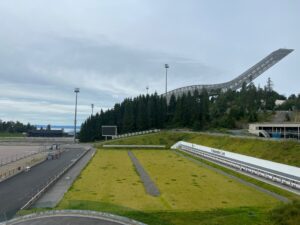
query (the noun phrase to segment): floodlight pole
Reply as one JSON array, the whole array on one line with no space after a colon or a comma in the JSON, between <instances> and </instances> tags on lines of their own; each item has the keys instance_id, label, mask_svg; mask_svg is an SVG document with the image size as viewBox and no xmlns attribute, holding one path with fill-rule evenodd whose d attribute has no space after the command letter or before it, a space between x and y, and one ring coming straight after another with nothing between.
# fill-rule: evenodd
<instances>
[{"instance_id":1,"label":"floodlight pole","mask_svg":"<svg viewBox=\"0 0 300 225\"><path fill-rule=\"evenodd\" d=\"M165 64L166 73L166 77L165 88L165 93L167 99L167 80L168 82L167 78L169 65L167 64Z\"/></svg>"},{"instance_id":2,"label":"floodlight pole","mask_svg":"<svg viewBox=\"0 0 300 225\"><path fill-rule=\"evenodd\" d=\"M91 104L92 111L92 115L91 113L92 117L93 115L94 104Z\"/></svg>"},{"instance_id":3,"label":"floodlight pole","mask_svg":"<svg viewBox=\"0 0 300 225\"><path fill-rule=\"evenodd\" d=\"M80 90L79 88L75 88L74 91L76 95L75 108L75 112L74 127L74 143L76 143L76 131L77 117L77 96L80 91Z\"/></svg>"},{"instance_id":4,"label":"floodlight pole","mask_svg":"<svg viewBox=\"0 0 300 225\"><path fill-rule=\"evenodd\" d=\"M146 86L147 94L148 96L148 92L149 86Z\"/></svg>"}]
</instances>

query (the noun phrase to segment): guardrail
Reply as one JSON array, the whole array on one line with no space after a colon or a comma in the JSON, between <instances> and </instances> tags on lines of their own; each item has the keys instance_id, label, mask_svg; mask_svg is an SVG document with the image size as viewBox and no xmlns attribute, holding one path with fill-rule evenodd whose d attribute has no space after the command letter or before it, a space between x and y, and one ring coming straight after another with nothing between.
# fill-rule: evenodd
<instances>
[{"instance_id":1,"label":"guardrail","mask_svg":"<svg viewBox=\"0 0 300 225\"><path fill-rule=\"evenodd\" d=\"M112 137L112 139L116 139L128 137L133 136L141 135L145 134L156 133L162 131L159 129L151 129L153 130L141 131L137 132L129 133L118 135Z\"/></svg>"},{"instance_id":2,"label":"guardrail","mask_svg":"<svg viewBox=\"0 0 300 225\"><path fill-rule=\"evenodd\" d=\"M39 153L31 155L31 157L35 157L39 156L36 154L41 154L45 153L45 156L41 155L39 159L35 158L36 162L35 160L32 164L27 163L29 162L24 162L21 166L20 164L18 165L13 166L13 168L4 168L7 167L11 167L12 162L1 167L0 168L0 182L1 182L10 178L11 177L16 175L22 172L26 169L26 166L31 166L29 167L35 166L45 161L47 158L46 152L39 152ZM21 159L17 161L14 162L17 163L21 160ZM30 158L28 157L27 157L23 159Z\"/></svg>"},{"instance_id":3,"label":"guardrail","mask_svg":"<svg viewBox=\"0 0 300 225\"><path fill-rule=\"evenodd\" d=\"M108 148L144 148L151 149L156 148L163 149L167 147L164 145L104 145L101 147Z\"/></svg>"},{"instance_id":4,"label":"guardrail","mask_svg":"<svg viewBox=\"0 0 300 225\"><path fill-rule=\"evenodd\" d=\"M51 210L53 211L48 211L31 214L23 216L17 217L9 221L3 222L5 223L0 223L0 225L10 225L17 224L21 222L29 221L32 219L36 219L45 217L58 216L73 217L71 216L80 217L94 218L114 222L125 225L146 225L146 224L136 221L132 219L112 214L103 212L99 212L87 210Z\"/></svg>"},{"instance_id":5,"label":"guardrail","mask_svg":"<svg viewBox=\"0 0 300 225\"><path fill-rule=\"evenodd\" d=\"M2 158L0 160L0 167L10 164L23 159L28 158L37 154L42 153L40 152L45 152L47 150L47 146L41 146L39 150L38 151L29 153L12 155L13 156Z\"/></svg>"},{"instance_id":6,"label":"guardrail","mask_svg":"<svg viewBox=\"0 0 300 225\"><path fill-rule=\"evenodd\" d=\"M63 169L60 173L49 179L43 187L39 190L37 192L25 205L21 207L21 210L29 208L32 204L36 202L47 189L53 184L64 174L73 166L86 154L92 149L90 148L85 151L75 160L70 164Z\"/></svg>"},{"instance_id":7,"label":"guardrail","mask_svg":"<svg viewBox=\"0 0 300 225\"><path fill-rule=\"evenodd\" d=\"M298 177L300 174L300 168L290 166L256 158L242 155L241 154L231 153L227 151L212 148L204 146L181 141L172 146L172 149L177 149L192 155L202 158L207 159L216 163L225 165L232 168L240 170L244 172L270 180L291 187L295 189L300 190L300 178ZM284 172L279 170L271 169L266 165L274 165L279 168L282 166ZM256 160L261 163L259 166L249 163L254 161ZM237 155L239 158L239 160L230 158L231 155ZM250 162L243 161L243 158L250 159ZM290 174L284 173L289 170L292 171ZM296 177L297 173L299 175Z\"/></svg>"},{"instance_id":8,"label":"guardrail","mask_svg":"<svg viewBox=\"0 0 300 225\"><path fill-rule=\"evenodd\" d=\"M22 165L16 165L14 168L10 169L7 170L3 172L3 171L1 173L1 169L3 170L4 168L3 169L4 165L2 168L0 166L0 182L4 181L10 178L11 177L16 175L22 172L26 169L26 166L28 166L32 167L37 165L43 162L47 159L47 156L45 154L44 156L40 156L42 157L36 161L32 164L25 163Z\"/></svg>"}]
</instances>

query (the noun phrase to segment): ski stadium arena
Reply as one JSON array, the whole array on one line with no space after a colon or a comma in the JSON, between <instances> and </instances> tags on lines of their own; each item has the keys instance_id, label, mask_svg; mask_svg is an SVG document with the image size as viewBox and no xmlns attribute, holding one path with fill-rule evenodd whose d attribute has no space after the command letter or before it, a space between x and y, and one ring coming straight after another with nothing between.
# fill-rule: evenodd
<instances>
[{"instance_id":1,"label":"ski stadium arena","mask_svg":"<svg viewBox=\"0 0 300 225\"><path fill-rule=\"evenodd\" d=\"M66 143L60 138L51 142L47 139L28 139L39 141L39 145L54 145L59 147L59 157L51 157L51 151L46 151L43 160L33 163L28 169L23 171L19 164L16 174L9 173L0 183L0 196L2 203L0 207L0 225L25 225L34 224L49 225L70 224L79 225L83 224L100 225L142 225L151 224L142 216L157 212L161 213L162 217L170 213L176 218L176 214L193 212L202 213L217 209L229 210L233 208L254 207L266 208L281 203L289 203L290 199L286 196L292 195L299 196L300 192L300 168L284 164L197 144L193 142L179 141L168 146L142 143L136 140L130 141L131 136L141 136L142 141L162 131L154 130L118 135L113 128L114 140L97 145ZM172 95L176 97L197 91L207 90L210 96L221 92L240 89L244 83L248 84L293 51L293 49L278 49L267 56L243 73L229 82L207 85L195 85L183 87L170 91L163 95L169 102ZM246 181L220 169L210 166L207 162L249 177L280 189L280 193L271 191L256 184L251 181ZM11 142L2 142L3 147L10 146ZM7 163L0 163L2 171ZM287 191L289 195L281 195L281 191ZM21 147L27 146L26 143L18 143ZM16 158L9 165L13 167ZM162 142L160 135L158 141ZM157 214L153 214L156 220ZM57 140L62 141L59 145Z\"/></svg>"}]
</instances>

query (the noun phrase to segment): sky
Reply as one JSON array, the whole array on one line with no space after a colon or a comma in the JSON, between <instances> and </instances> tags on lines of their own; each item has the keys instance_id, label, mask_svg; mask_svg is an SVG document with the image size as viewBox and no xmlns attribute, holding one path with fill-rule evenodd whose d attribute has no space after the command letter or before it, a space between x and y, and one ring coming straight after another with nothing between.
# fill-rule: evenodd
<instances>
[{"instance_id":1,"label":"sky","mask_svg":"<svg viewBox=\"0 0 300 225\"><path fill-rule=\"evenodd\" d=\"M0 0L0 120L17 120L25 123L38 124L67 125L73 124L75 99L74 88L79 86L78 103L78 120L81 124L91 113L91 103L95 105L94 112L110 108L124 99L146 93L146 86L149 86L149 93L163 93L165 86L165 62L170 65L168 72L168 89L197 84L211 84L228 81L239 75L271 52L280 48L290 48L296 50L255 80L256 85L264 86L269 76L272 80L276 91L287 96L299 93L300 73L300 0L225 0L100 0Z\"/></svg>"}]
</instances>

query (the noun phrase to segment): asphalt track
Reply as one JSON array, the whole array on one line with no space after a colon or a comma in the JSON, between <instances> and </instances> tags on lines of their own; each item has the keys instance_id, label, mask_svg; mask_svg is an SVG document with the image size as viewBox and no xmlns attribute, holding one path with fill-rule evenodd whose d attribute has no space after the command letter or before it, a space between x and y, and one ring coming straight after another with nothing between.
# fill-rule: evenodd
<instances>
[{"instance_id":1,"label":"asphalt track","mask_svg":"<svg viewBox=\"0 0 300 225\"><path fill-rule=\"evenodd\" d=\"M120 223L97 218L82 217L70 216L61 216L57 217L53 216L51 217L47 217L30 219L30 220L13 223L15 225L60 225L64 224L81 225L121 225L125 223Z\"/></svg>"},{"instance_id":2,"label":"asphalt track","mask_svg":"<svg viewBox=\"0 0 300 225\"><path fill-rule=\"evenodd\" d=\"M73 160L78 158L85 150L78 148L64 151L59 159L52 160L48 160L36 166L31 168L30 172L23 172L11 178L0 183L0 221L6 220L12 218L20 208L28 202L32 196L38 192L48 181L60 172L67 166L73 162Z\"/></svg>"},{"instance_id":3,"label":"asphalt track","mask_svg":"<svg viewBox=\"0 0 300 225\"><path fill-rule=\"evenodd\" d=\"M151 178L147 172L143 167L135 156L131 151L128 151L128 155L130 158L144 185L146 192L150 195L155 196L159 196L160 194L160 192Z\"/></svg>"},{"instance_id":4,"label":"asphalt track","mask_svg":"<svg viewBox=\"0 0 300 225\"><path fill-rule=\"evenodd\" d=\"M15 218L9 221L2 223L0 221L0 225L63 225L61 224L68 225L147 225L140 222L132 219L116 215L103 212L99 212L86 210L52 210L50 211L46 211L27 215L19 217L15 217Z\"/></svg>"}]
</instances>

